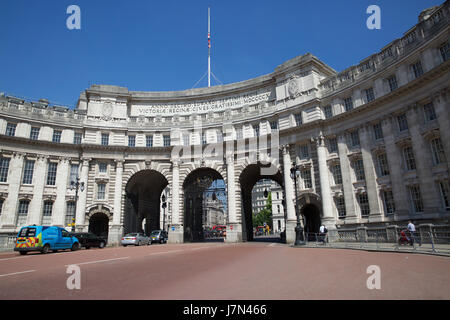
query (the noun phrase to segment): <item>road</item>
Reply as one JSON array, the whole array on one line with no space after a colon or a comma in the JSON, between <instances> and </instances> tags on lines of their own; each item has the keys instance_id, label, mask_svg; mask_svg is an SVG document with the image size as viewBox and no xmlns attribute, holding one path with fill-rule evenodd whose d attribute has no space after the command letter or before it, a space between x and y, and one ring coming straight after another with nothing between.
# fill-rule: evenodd
<instances>
[{"instance_id":1,"label":"road","mask_svg":"<svg viewBox=\"0 0 450 320\"><path fill-rule=\"evenodd\" d=\"M42 254L33 252L23 257L14 252L0 254L0 299L56 299L121 299L214 300L324 299L450 299L450 258L445 257L415 254L376 252L336 249L294 248L278 243L252 242L236 244L217 243L171 244L136 247L116 247ZM80 269L81 289L68 290L66 283L71 274L66 272L69 265L77 265ZM380 281L381 289L368 290L366 282L371 275L367 273L367 268L372 265L379 266L381 275Z\"/></svg>"}]
</instances>

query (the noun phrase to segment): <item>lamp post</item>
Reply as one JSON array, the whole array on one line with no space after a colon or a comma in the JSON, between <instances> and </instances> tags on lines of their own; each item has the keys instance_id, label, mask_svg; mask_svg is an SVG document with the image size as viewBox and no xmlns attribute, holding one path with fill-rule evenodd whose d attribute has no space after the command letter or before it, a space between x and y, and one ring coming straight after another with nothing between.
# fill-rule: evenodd
<instances>
[{"instance_id":1,"label":"lamp post","mask_svg":"<svg viewBox=\"0 0 450 320\"><path fill-rule=\"evenodd\" d=\"M293 162L291 169L290 168L291 178L294 179L295 186L295 208L297 219L297 224L295 229L296 237L294 246L295 245L304 245L306 244L304 240L303 233L303 229L301 225L300 218L300 214L298 206L297 183L297 173L299 169L299 166L294 164Z\"/></svg>"},{"instance_id":2,"label":"lamp post","mask_svg":"<svg viewBox=\"0 0 450 320\"><path fill-rule=\"evenodd\" d=\"M163 193L161 200L162 200L163 216L163 230L165 230L165 208L167 207L166 198L164 194Z\"/></svg>"},{"instance_id":3,"label":"lamp post","mask_svg":"<svg viewBox=\"0 0 450 320\"><path fill-rule=\"evenodd\" d=\"M70 188L71 190L75 189L75 213L76 215L77 207L78 195L78 191L79 189L82 193L84 190L84 182L80 182L80 179L77 175L76 181L72 180L70 184ZM71 231L74 232L75 232L75 217L72 217Z\"/></svg>"}]
</instances>

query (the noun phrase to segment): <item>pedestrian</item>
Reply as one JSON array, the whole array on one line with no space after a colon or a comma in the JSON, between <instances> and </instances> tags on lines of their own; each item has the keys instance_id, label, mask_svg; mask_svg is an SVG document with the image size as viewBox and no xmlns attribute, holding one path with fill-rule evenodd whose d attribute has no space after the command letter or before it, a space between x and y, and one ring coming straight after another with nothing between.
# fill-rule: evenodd
<instances>
[{"instance_id":1,"label":"pedestrian","mask_svg":"<svg viewBox=\"0 0 450 320\"><path fill-rule=\"evenodd\" d=\"M421 241L420 237L418 237L416 239L415 231L416 232L415 226L410 219L408 222L407 228L411 235L411 244L413 245L416 240L417 239L418 239L419 245L420 247L421 245Z\"/></svg>"},{"instance_id":2,"label":"pedestrian","mask_svg":"<svg viewBox=\"0 0 450 320\"><path fill-rule=\"evenodd\" d=\"M327 232L328 231L326 227L323 225L321 225L319 229L319 241L323 242L325 245L326 240Z\"/></svg>"}]
</instances>

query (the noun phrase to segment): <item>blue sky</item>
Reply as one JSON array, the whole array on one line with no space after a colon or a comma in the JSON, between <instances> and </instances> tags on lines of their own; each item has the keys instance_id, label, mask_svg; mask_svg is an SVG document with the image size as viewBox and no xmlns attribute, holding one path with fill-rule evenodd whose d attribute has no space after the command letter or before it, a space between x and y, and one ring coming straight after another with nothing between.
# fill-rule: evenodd
<instances>
[{"instance_id":1,"label":"blue sky","mask_svg":"<svg viewBox=\"0 0 450 320\"><path fill-rule=\"evenodd\" d=\"M279 65L296 56L310 52L337 71L341 71L376 52L416 24L418 15L423 9L440 4L444 0L347 0L343 1L269 0L208 0L161 1L145 0L42 0L38 1L16 0L1 0L0 5L0 59L1 65L0 92L35 100L45 98L56 104L74 106L81 92L93 84L108 84L126 87L130 90L166 91L191 89L207 70L207 7L211 6L212 20L212 71L224 84L241 81L272 72ZM368 30L366 9L371 3L381 7L381 30ZM66 28L67 7L74 4L81 8L81 30L70 30ZM197 87L207 86L206 77Z\"/></svg>"}]
</instances>

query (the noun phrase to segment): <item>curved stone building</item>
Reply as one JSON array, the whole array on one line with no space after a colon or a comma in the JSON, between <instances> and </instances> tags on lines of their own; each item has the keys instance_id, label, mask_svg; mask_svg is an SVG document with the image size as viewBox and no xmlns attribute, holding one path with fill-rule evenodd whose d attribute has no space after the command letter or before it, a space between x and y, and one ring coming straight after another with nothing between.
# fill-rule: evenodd
<instances>
[{"instance_id":1,"label":"curved stone building","mask_svg":"<svg viewBox=\"0 0 450 320\"><path fill-rule=\"evenodd\" d=\"M31 102L8 96L0 97L0 240L3 244L24 224L69 225L74 218L76 230L90 230L109 237L109 243L118 243L124 233L143 230L147 232L166 226L172 243L199 240L201 205L198 195L219 179L225 182L227 228L226 241L237 242L252 239L251 189L259 179L273 179L283 190L287 243L295 239L296 199L306 232L315 232L323 223L331 230L345 226L377 226L409 220L447 224L450 215L449 168L450 159L449 52L449 2L422 12L417 25L373 55L339 73L309 53L290 60L275 68L271 74L233 84L175 92L139 92L116 86L94 85L81 93L75 110L50 104L45 100ZM297 164L298 178L293 180L290 173L293 163ZM161 195L165 189L166 207L162 208Z\"/></svg>"}]
</instances>

